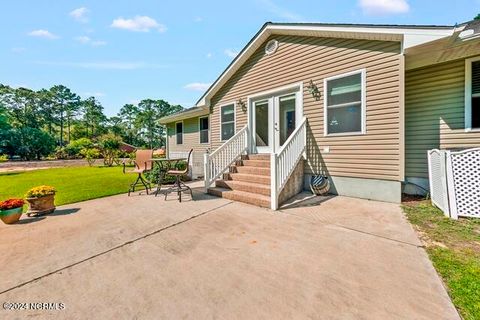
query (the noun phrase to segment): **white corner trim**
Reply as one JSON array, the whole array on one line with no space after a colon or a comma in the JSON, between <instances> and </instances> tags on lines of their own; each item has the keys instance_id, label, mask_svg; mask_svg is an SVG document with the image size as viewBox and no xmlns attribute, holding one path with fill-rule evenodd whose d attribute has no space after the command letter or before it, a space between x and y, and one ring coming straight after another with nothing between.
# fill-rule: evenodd
<instances>
[{"instance_id":1,"label":"white corner trim","mask_svg":"<svg viewBox=\"0 0 480 320\"><path fill-rule=\"evenodd\" d=\"M182 120L180 121L175 122L175 144L178 145L183 145L184 143L184 130L185 132L184 121ZM177 131L177 125L178 123L182 123L182 144L178 144L177 137L178 132Z\"/></svg>"},{"instance_id":2,"label":"white corner trim","mask_svg":"<svg viewBox=\"0 0 480 320\"><path fill-rule=\"evenodd\" d=\"M464 103L465 107L465 132L472 132L480 130L480 128L472 128L472 62L480 61L480 56L478 56L473 58L465 59L465 99Z\"/></svg>"},{"instance_id":3,"label":"white corner trim","mask_svg":"<svg viewBox=\"0 0 480 320\"><path fill-rule=\"evenodd\" d=\"M168 132L168 125L164 124L166 125L163 125L165 129L166 136L165 141L165 148L166 154L165 154L167 158L170 158L169 153L170 155L170 151L169 142L170 138Z\"/></svg>"},{"instance_id":4,"label":"white corner trim","mask_svg":"<svg viewBox=\"0 0 480 320\"><path fill-rule=\"evenodd\" d=\"M210 119L209 115L205 115L207 116L200 116L198 119L198 123L199 139L199 143L203 145L209 144L210 142ZM201 119L205 119L203 118L207 118L208 124L208 131L207 129L208 135L208 141L206 142L201 142Z\"/></svg>"},{"instance_id":5,"label":"white corner trim","mask_svg":"<svg viewBox=\"0 0 480 320\"><path fill-rule=\"evenodd\" d=\"M324 137L337 136L343 136L364 135L367 133L366 122L366 68L332 76L324 79L323 84L324 118ZM327 96L328 98L327 82L332 80L341 78L349 76L355 74L361 74L361 127L362 127L360 132L329 133L328 132L328 119Z\"/></svg>"},{"instance_id":6,"label":"white corner trim","mask_svg":"<svg viewBox=\"0 0 480 320\"><path fill-rule=\"evenodd\" d=\"M220 141L223 142L228 141L228 138L227 140L223 140L222 137L222 108L224 107L233 105L234 115L234 131L233 133L235 136L236 132L236 122L237 118L236 113L236 103L235 101L233 102L225 103L219 106L219 112L220 110L219 117L219 122L220 126L219 135Z\"/></svg>"}]
</instances>

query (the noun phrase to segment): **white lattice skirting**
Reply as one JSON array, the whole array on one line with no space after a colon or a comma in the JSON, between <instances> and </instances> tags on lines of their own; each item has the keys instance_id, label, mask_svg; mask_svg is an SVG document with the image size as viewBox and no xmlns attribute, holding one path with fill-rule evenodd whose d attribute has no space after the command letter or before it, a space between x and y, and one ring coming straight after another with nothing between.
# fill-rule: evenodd
<instances>
[{"instance_id":1,"label":"white lattice skirting","mask_svg":"<svg viewBox=\"0 0 480 320\"><path fill-rule=\"evenodd\" d=\"M460 216L465 217L473 217L480 218L480 148L475 148L456 152L436 149L428 151L429 172L430 188L432 203L443 211L446 215L455 219Z\"/></svg>"}]
</instances>

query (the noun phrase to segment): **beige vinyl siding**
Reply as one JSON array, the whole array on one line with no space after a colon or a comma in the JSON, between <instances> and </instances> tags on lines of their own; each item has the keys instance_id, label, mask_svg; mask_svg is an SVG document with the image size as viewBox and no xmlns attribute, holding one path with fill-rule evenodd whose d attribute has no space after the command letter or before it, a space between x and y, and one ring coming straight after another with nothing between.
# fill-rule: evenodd
<instances>
[{"instance_id":1,"label":"beige vinyl siding","mask_svg":"<svg viewBox=\"0 0 480 320\"><path fill-rule=\"evenodd\" d=\"M210 148L210 143L206 144L200 144L199 121L199 117L193 117L195 118L183 119L183 144L177 145L176 141L175 128L175 122L167 124L168 148L167 152L183 152L187 153L192 147L194 150L192 160L193 170L196 175L203 175L203 156L206 150Z\"/></svg>"},{"instance_id":2,"label":"beige vinyl siding","mask_svg":"<svg viewBox=\"0 0 480 320\"><path fill-rule=\"evenodd\" d=\"M465 76L465 59L455 61L413 70L407 71L405 83L406 89L406 129L405 133L406 145L406 176L428 178L427 150L435 148L448 149L475 147L480 146L480 132L465 132L464 104Z\"/></svg>"},{"instance_id":3,"label":"beige vinyl siding","mask_svg":"<svg viewBox=\"0 0 480 320\"><path fill-rule=\"evenodd\" d=\"M400 95L402 94L401 77L402 58L400 54L400 44L395 42L289 36L274 36L280 42L277 52L269 56L264 54L263 44L219 91L211 100L213 112L211 116L212 148L214 149L221 145L219 127L219 105L240 100L247 101L247 96L302 81L304 85L304 113L307 117L309 125L308 152L308 162L305 167L305 173L318 173L325 170L330 175L391 180L403 180L401 133L402 110ZM366 135L327 137L323 137L323 80L328 77L366 68ZM236 127L237 131L247 124L247 115L237 104L236 113ZM322 93L321 101L315 101L306 88L311 78ZM330 153L322 153L325 146L330 147Z\"/></svg>"}]
</instances>

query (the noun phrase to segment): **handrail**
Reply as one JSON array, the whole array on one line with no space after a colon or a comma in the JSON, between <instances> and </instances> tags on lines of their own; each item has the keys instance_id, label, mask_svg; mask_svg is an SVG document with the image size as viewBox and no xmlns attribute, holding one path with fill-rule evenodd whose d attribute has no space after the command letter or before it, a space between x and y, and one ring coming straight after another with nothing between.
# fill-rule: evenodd
<instances>
[{"instance_id":1,"label":"handrail","mask_svg":"<svg viewBox=\"0 0 480 320\"><path fill-rule=\"evenodd\" d=\"M212 153L204 155L204 170L205 192L212 185L214 181L227 171L232 164L243 154L248 150L248 128L246 125L227 141L214 151Z\"/></svg>"},{"instance_id":2,"label":"handrail","mask_svg":"<svg viewBox=\"0 0 480 320\"><path fill-rule=\"evenodd\" d=\"M228 145L230 144L236 139L241 135L244 134L244 130L247 130L247 125L244 126L244 127L235 134L228 140L226 141L219 147L209 154L211 158L212 157L216 155L215 154L219 152L223 149Z\"/></svg>"},{"instance_id":3,"label":"handrail","mask_svg":"<svg viewBox=\"0 0 480 320\"><path fill-rule=\"evenodd\" d=\"M272 153L271 158L271 208L275 211L278 207L278 202L280 194L301 158L304 154L306 149L306 118L304 117L299 125L289 137L277 153Z\"/></svg>"},{"instance_id":4,"label":"handrail","mask_svg":"<svg viewBox=\"0 0 480 320\"><path fill-rule=\"evenodd\" d=\"M298 131L303 130L303 125L304 125L306 121L306 117L304 117L301 122L299 126L293 131L284 143L280 148L277 153L278 154L280 154L284 152L284 148L285 149L291 144L291 140L293 140L296 136L298 133Z\"/></svg>"}]
</instances>

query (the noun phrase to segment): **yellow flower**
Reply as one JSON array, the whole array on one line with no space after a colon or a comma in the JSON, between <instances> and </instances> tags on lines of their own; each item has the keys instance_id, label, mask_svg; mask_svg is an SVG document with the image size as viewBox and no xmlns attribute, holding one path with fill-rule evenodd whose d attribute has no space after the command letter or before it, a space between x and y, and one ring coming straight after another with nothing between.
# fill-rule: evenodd
<instances>
[{"instance_id":1,"label":"yellow flower","mask_svg":"<svg viewBox=\"0 0 480 320\"><path fill-rule=\"evenodd\" d=\"M38 198L46 196L55 194L56 192L55 188L54 188L50 186L43 185L41 186L35 187L31 189L26 193L25 197L28 198Z\"/></svg>"}]
</instances>

